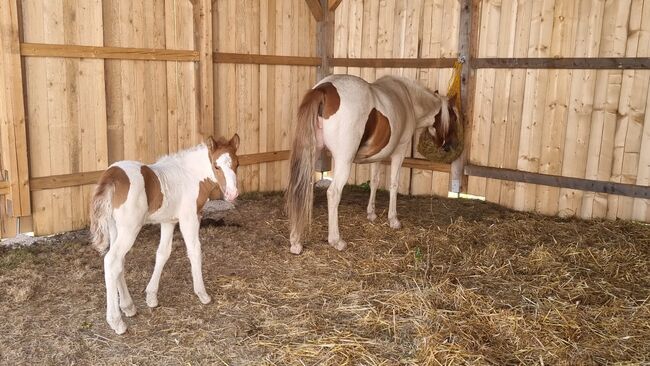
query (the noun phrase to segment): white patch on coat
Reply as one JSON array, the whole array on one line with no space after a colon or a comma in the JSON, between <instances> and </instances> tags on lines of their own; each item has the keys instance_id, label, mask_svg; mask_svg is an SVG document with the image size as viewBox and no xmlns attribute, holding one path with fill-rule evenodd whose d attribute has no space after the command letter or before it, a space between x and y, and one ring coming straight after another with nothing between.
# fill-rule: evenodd
<instances>
[{"instance_id":1,"label":"white patch on coat","mask_svg":"<svg viewBox=\"0 0 650 366\"><path fill-rule=\"evenodd\" d=\"M233 193L235 196L237 191L236 182L236 175L232 168L232 159L229 153L224 153L218 157L216 161L216 165L223 171L225 177L226 183L226 192L224 192L226 198L232 197Z\"/></svg>"}]
</instances>

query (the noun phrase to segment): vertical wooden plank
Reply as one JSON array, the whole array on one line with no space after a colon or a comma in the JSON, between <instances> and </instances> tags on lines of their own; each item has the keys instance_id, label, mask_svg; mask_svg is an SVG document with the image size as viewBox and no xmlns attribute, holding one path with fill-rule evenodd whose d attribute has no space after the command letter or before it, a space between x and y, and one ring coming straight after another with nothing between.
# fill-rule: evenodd
<instances>
[{"instance_id":1,"label":"vertical wooden plank","mask_svg":"<svg viewBox=\"0 0 650 366\"><path fill-rule=\"evenodd\" d=\"M561 175L563 151L567 119L568 92L572 75L572 70L551 70L548 82L544 120L542 131L542 145L539 172L544 174ZM554 27L551 45L551 57L565 57L571 54L575 41L575 36L577 23L576 19L579 3L572 0L556 0L554 18ZM545 214L554 215L558 213L559 188L543 186L538 188L536 199L536 211Z\"/></svg>"},{"instance_id":2,"label":"vertical wooden plank","mask_svg":"<svg viewBox=\"0 0 650 366\"><path fill-rule=\"evenodd\" d=\"M648 89L648 70L624 70L623 75L618 111L618 118L615 136L614 156L611 181L634 184L636 179L643 126L642 127L645 100ZM641 29L644 16L650 16L649 5L642 0L634 0L631 5L626 52L626 57L635 57L648 54L648 37L641 38ZM634 199L629 197L610 195L608 199L608 211L607 216L610 218L631 219Z\"/></svg>"},{"instance_id":3,"label":"vertical wooden plank","mask_svg":"<svg viewBox=\"0 0 650 366\"><path fill-rule=\"evenodd\" d=\"M167 87L167 62L151 61L147 63L149 73L149 77L152 83L152 91L150 103L153 105L153 135L150 137L153 141L153 147L156 157L170 153L169 144L168 102ZM153 4L153 23L151 24L153 36L151 40L154 48L166 48L165 5L165 0L155 0Z\"/></svg>"},{"instance_id":4,"label":"vertical wooden plank","mask_svg":"<svg viewBox=\"0 0 650 366\"><path fill-rule=\"evenodd\" d=\"M250 110L248 111L249 119L248 117L246 128L244 133L248 135L248 139L250 148L250 153L256 153L260 152L259 142L260 138L259 134L260 124L259 116L260 100L259 94L260 86L260 65L249 65L250 81L249 89L250 101ZM252 22L249 33L249 42L250 52L260 54L260 40L259 36L260 32L260 6L259 1L252 1L248 20ZM260 187L259 182L259 164L249 166L250 172L248 185L251 191L259 191Z\"/></svg>"},{"instance_id":5,"label":"vertical wooden plank","mask_svg":"<svg viewBox=\"0 0 650 366\"><path fill-rule=\"evenodd\" d=\"M495 71L495 81L489 142L488 161L488 166L499 167L503 167L505 155L506 133L507 126L513 122L508 119L508 103L510 99L510 92L512 76L512 71L505 69L500 69ZM515 33L517 9L517 2L512 0L506 0L501 3L501 13L497 46L497 57L513 57L516 32ZM501 191L501 181L493 179L487 179L485 197L488 202L499 202Z\"/></svg>"},{"instance_id":6,"label":"vertical wooden plank","mask_svg":"<svg viewBox=\"0 0 650 366\"><path fill-rule=\"evenodd\" d=\"M32 177L39 177L51 175L51 153L49 141L48 97L47 72L47 58L26 57L24 61L27 111L27 119L29 123L28 136L30 149L29 160ZM23 27L24 42L45 42L45 26L44 17L45 7L43 1L37 0L23 2L22 10L23 24L30 24L30 27ZM49 219L52 208L52 195L50 191L32 191L34 231L36 235L53 233L53 221Z\"/></svg>"},{"instance_id":7,"label":"vertical wooden plank","mask_svg":"<svg viewBox=\"0 0 650 366\"><path fill-rule=\"evenodd\" d=\"M66 101L68 97L65 59L57 58L48 58L46 62L48 91L48 105L49 135L51 174L53 175L70 173L70 145L60 142L68 139L68 125L66 109ZM52 232L58 232L69 231L72 227L71 214L70 188L62 188L49 191L52 196L52 206L47 219L52 221ZM63 18L64 16L63 1L59 0L45 2L44 14L45 20L45 43L65 43Z\"/></svg>"},{"instance_id":8,"label":"vertical wooden plank","mask_svg":"<svg viewBox=\"0 0 650 366\"><path fill-rule=\"evenodd\" d=\"M517 165L518 170L538 172L541 144L541 128L544 120L545 100L549 70L527 70L523 107L519 151ZM553 9L556 1L550 0L534 2L531 23L530 39L528 57L548 57L550 49L553 26ZM530 211L535 209L536 185L521 183L515 183L515 199L514 208L521 211Z\"/></svg>"},{"instance_id":9,"label":"vertical wooden plank","mask_svg":"<svg viewBox=\"0 0 650 366\"><path fill-rule=\"evenodd\" d=\"M348 45L343 45L347 50L348 57L355 58L361 57L361 50L363 31L363 1L359 0L349 0L349 6L347 23L348 35L347 42L342 41ZM348 179L348 184L355 184L362 183L368 180L367 165L363 164L353 164ZM357 67L349 67L347 70L347 74L357 76L361 76L361 69ZM362 172L365 167L366 173L366 180L357 179L357 172Z\"/></svg>"},{"instance_id":10,"label":"vertical wooden plank","mask_svg":"<svg viewBox=\"0 0 650 366\"><path fill-rule=\"evenodd\" d=\"M104 60L80 59L79 64L78 97L77 106L79 117L80 139L82 143L81 150L81 156L80 171L93 171L105 169L108 164L106 93ZM84 4L77 4L76 16L80 21L76 28L78 43L84 45L103 46L102 4L101 0L91 0ZM89 223L87 212L94 187L91 185L81 186L81 203L80 208L81 224L75 228L86 227ZM78 198L72 196L73 200Z\"/></svg>"},{"instance_id":11,"label":"vertical wooden plank","mask_svg":"<svg viewBox=\"0 0 650 366\"><path fill-rule=\"evenodd\" d=\"M474 126L472 130L472 148L469 159L471 163L477 164L487 166L490 147L490 132L492 116L495 76L495 69L485 69L477 72L476 97L475 101ZM479 57L495 57L498 46L498 33L501 11L500 2L487 1L482 6L479 47ZM468 181L468 194L485 197L486 192L486 178L470 177Z\"/></svg>"},{"instance_id":12,"label":"vertical wooden plank","mask_svg":"<svg viewBox=\"0 0 650 366\"><path fill-rule=\"evenodd\" d=\"M526 70L512 70L512 75L509 98L507 107L508 111L507 118L508 122L505 128L505 135L503 159L503 167L511 169L516 169L518 157L520 132L522 119L524 94L525 90ZM516 19L515 40L513 53L514 57L526 57L530 35L531 16L532 16L533 1L521 1L518 5ZM499 201L502 205L512 208L514 204L515 182L502 181Z\"/></svg>"},{"instance_id":13,"label":"vertical wooden plank","mask_svg":"<svg viewBox=\"0 0 650 366\"><path fill-rule=\"evenodd\" d=\"M31 214L31 200L29 188L29 177L27 147L27 132L25 122L25 105L23 89L23 76L19 45L19 32L18 3L14 0L4 2L0 7L0 60L2 61L1 80L0 88L4 91L4 107L0 112L0 122L2 134L2 151L3 167L8 169L8 177L10 181L11 216L26 216Z\"/></svg>"},{"instance_id":14,"label":"vertical wooden plank","mask_svg":"<svg viewBox=\"0 0 650 366\"><path fill-rule=\"evenodd\" d=\"M122 61L118 60L105 60L105 67L107 114L108 162L110 163L124 159L124 126L122 97ZM122 5L122 1L102 2L104 44L107 46L117 47L122 46L121 37L121 21L120 10Z\"/></svg>"},{"instance_id":15,"label":"vertical wooden plank","mask_svg":"<svg viewBox=\"0 0 650 366\"><path fill-rule=\"evenodd\" d=\"M642 131L639 133L640 139L639 154L636 179L636 185L650 185L650 93L646 96L645 105L637 111L645 110L643 121ZM650 200L635 198L632 205L632 210L631 217L635 220L650 222ZM650 37L650 15L647 13L650 12L650 1L646 0L644 2L641 30L639 37L639 43L643 45L647 45ZM637 55L641 57L647 57L650 52L646 49L645 51L637 52ZM628 136L632 135L628 133Z\"/></svg>"},{"instance_id":16,"label":"vertical wooden plank","mask_svg":"<svg viewBox=\"0 0 650 366\"><path fill-rule=\"evenodd\" d=\"M259 72L259 102L260 106L259 113L259 125L258 148L259 152L264 152L268 151L268 128L270 121L269 108L269 86L273 87L273 80L269 80L269 69L273 66L265 65L260 65ZM269 54L269 10L271 7L270 1L266 0L260 2L260 15L259 20L260 24L259 45L261 54ZM266 191L270 190L268 186L268 168L269 164L263 163L259 165L259 191Z\"/></svg>"},{"instance_id":17,"label":"vertical wooden plank","mask_svg":"<svg viewBox=\"0 0 650 366\"><path fill-rule=\"evenodd\" d=\"M596 70L574 70L570 92L571 96L568 110L567 125L567 131L564 144L564 154L562 168L562 175L571 177L584 178L585 174L591 117L592 115ZM576 48L574 57L597 57L600 44L601 29L603 20L604 2L595 3L583 0L580 5L580 14L578 28ZM567 189L560 189L559 214L564 217L576 215L579 211L584 191Z\"/></svg>"},{"instance_id":18,"label":"vertical wooden plank","mask_svg":"<svg viewBox=\"0 0 650 366\"><path fill-rule=\"evenodd\" d=\"M442 3L436 4L434 0L425 0L422 5L421 24L421 45L419 57L430 58L439 57L440 53L440 35L442 14ZM432 189L432 171L428 170L412 169L411 180L411 194L415 195L430 194ZM417 79L434 91L437 86L437 70L426 68L417 70ZM413 140L415 145L419 140L419 136L425 129L421 129L416 132ZM424 158L415 148L412 156L419 158ZM435 10L439 10L441 14L437 14Z\"/></svg>"},{"instance_id":19,"label":"vertical wooden plank","mask_svg":"<svg viewBox=\"0 0 650 366\"><path fill-rule=\"evenodd\" d=\"M598 70L596 74L594 102L590 134L585 178L596 180L609 180L611 176L613 160L614 139L617 115L617 109L620 93L622 72L618 70ZM616 1L608 0L605 4L603 23L599 57L622 57L625 53L626 40L631 1L627 0ZM601 193L585 192L581 208L581 217L605 217L607 213L607 195Z\"/></svg>"},{"instance_id":20,"label":"vertical wooden plank","mask_svg":"<svg viewBox=\"0 0 650 366\"><path fill-rule=\"evenodd\" d=\"M200 110L200 133L205 137L209 136L214 134L214 87L213 82L214 78L213 73L213 61L212 42L213 44L212 0L200 0L195 6L195 23L196 27L195 31L198 35L198 41L197 48L199 52L199 70L198 74L199 78L197 82L199 86L198 90L199 94ZM257 25L257 18L254 18L252 23ZM259 5L260 2L254 2Z\"/></svg>"}]
</instances>

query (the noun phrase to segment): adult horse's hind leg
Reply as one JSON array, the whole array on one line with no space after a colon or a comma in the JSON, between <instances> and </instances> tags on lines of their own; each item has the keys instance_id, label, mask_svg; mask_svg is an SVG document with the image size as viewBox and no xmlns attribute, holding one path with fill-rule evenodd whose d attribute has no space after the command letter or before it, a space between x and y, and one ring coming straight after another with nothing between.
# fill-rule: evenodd
<instances>
[{"instance_id":1,"label":"adult horse's hind leg","mask_svg":"<svg viewBox=\"0 0 650 366\"><path fill-rule=\"evenodd\" d=\"M171 253L172 247L172 242L175 223L161 223L161 230L160 243L157 250L155 266L150 280L146 288L146 302L149 307L158 307L158 302L157 295L159 287L159 283L162 271Z\"/></svg>"},{"instance_id":2,"label":"adult horse's hind leg","mask_svg":"<svg viewBox=\"0 0 650 366\"><path fill-rule=\"evenodd\" d=\"M390 195L388 217L390 228L397 229L401 228L401 224L397 217L396 205L397 193L399 185L399 179L400 169L405 156L406 145L402 146L399 145L391 157L391 174Z\"/></svg>"},{"instance_id":3,"label":"adult horse's hind leg","mask_svg":"<svg viewBox=\"0 0 650 366\"><path fill-rule=\"evenodd\" d=\"M338 221L338 207L340 200L342 190L348 179L351 167L351 162L346 160L344 161L337 161L335 158L334 167L334 177L327 191L328 205L328 223L329 227L328 234L328 243L339 250L343 250L347 244L340 237Z\"/></svg>"},{"instance_id":4,"label":"adult horse's hind leg","mask_svg":"<svg viewBox=\"0 0 650 366\"><path fill-rule=\"evenodd\" d=\"M184 216L179 219L180 229L186 245L187 250L187 254L190 260L194 291L204 305L211 302L211 298L206 292L202 275L201 252L199 237L199 219L195 212L182 215Z\"/></svg>"},{"instance_id":5,"label":"adult horse's hind leg","mask_svg":"<svg viewBox=\"0 0 650 366\"><path fill-rule=\"evenodd\" d=\"M372 162L370 169L371 173L370 180L370 196L367 208L367 217L370 221L374 221L377 217L375 210L375 205L376 193L379 182L379 162Z\"/></svg>"}]
</instances>

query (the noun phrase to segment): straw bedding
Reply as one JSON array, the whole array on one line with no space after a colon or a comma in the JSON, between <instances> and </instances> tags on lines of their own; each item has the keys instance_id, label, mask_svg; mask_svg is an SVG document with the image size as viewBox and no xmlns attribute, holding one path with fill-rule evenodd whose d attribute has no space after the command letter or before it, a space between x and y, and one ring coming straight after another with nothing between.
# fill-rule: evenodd
<instances>
[{"instance_id":1,"label":"straw bedding","mask_svg":"<svg viewBox=\"0 0 650 366\"><path fill-rule=\"evenodd\" d=\"M341 232L350 245L343 253L327 246L325 192L317 191L314 223L301 257L288 252L287 225L280 194L256 194L240 198L236 209L205 219L200 232L203 244L205 283L214 303L202 306L192 291L189 265L179 233L175 233L174 251L162 275L158 309L147 309L142 293L151 274L159 235L157 227L145 227L127 258L127 281L140 313L126 320L130 328L124 336L116 336L106 325L102 260L88 245L87 231L63 234L26 248L0 250L0 364L131 364L316 365L565 364L650 363L650 226L626 222L566 220L512 212L483 202L425 197L398 197L398 210L404 229L392 231L386 222L387 192L378 193L378 221L372 224L365 219L366 191L354 187L345 190L340 208Z\"/></svg>"}]
</instances>

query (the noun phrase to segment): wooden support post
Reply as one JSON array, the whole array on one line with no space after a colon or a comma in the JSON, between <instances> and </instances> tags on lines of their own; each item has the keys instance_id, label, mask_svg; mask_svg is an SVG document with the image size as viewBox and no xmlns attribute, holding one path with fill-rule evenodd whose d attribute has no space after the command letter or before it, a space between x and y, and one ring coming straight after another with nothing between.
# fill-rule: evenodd
<instances>
[{"instance_id":1,"label":"wooden support post","mask_svg":"<svg viewBox=\"0 0 650 366\"><path fill-rule=\"evenodd\" d=\"M467 188L468 177L464 172L464 167L469 156L469 151L471 144L471 131L473 123L473 108L476 79L476 73L472 66L472 59L476 56L476 52L478 41L478 31L480 16L480 0L461 0L459 48L459 56L464 62L461 75L461 106L463 115L464 131L464 148L462 154L451 165L449 191L456 193L466 192Z\"/></svg>"},{"instance_id":2,"label":"wooden support post","mask_svg":"<svg viewBox=\"0 0 650 366\"><path fill-rule=\"evenodd\" d=\"M212 19L212 0L199 0L194 2L194 17L196 37L196 47L199 53L198 74L198 81L199 125L199 130L204 138L214 134L214 100L213 55L212 42L213 38Z\"/></svg>"},{"instance_id":3,"label":"wooden support post","mask_svg":"<svg viewBox=\"0 0 650 366\"><path fill-rule=\"evenodd\" d=\"M27 147L27 138L25 120L25 106L24 102L22 68L20 49L18 10L17 0L0 1L0 66L0 125L2 140L2 150L0 154L2 158L2 167L7 170L10 192L6 207L8 216L17 217L31 215L31 209Z\"/></svg>"},{"instance_id":4,"label":"wooden support post","mask_svg":"<svg viewBox=\"0 0 650 366\"><path fill-rule=\"evenodd\" d=\"M321 60L321 64L318 68L317 73L317 79L320 80L331 74L331 66L329 60L333 57L334 39L334 12L329 10L329 5L328 0L320 0L320 2L323 14L322 20L318 21L317 28L317 34L318 38L317 43L317 53ZM323 150L316 163L316 170L322 172L331 170L331 157Z\"/></svg>"}]
</instances>

